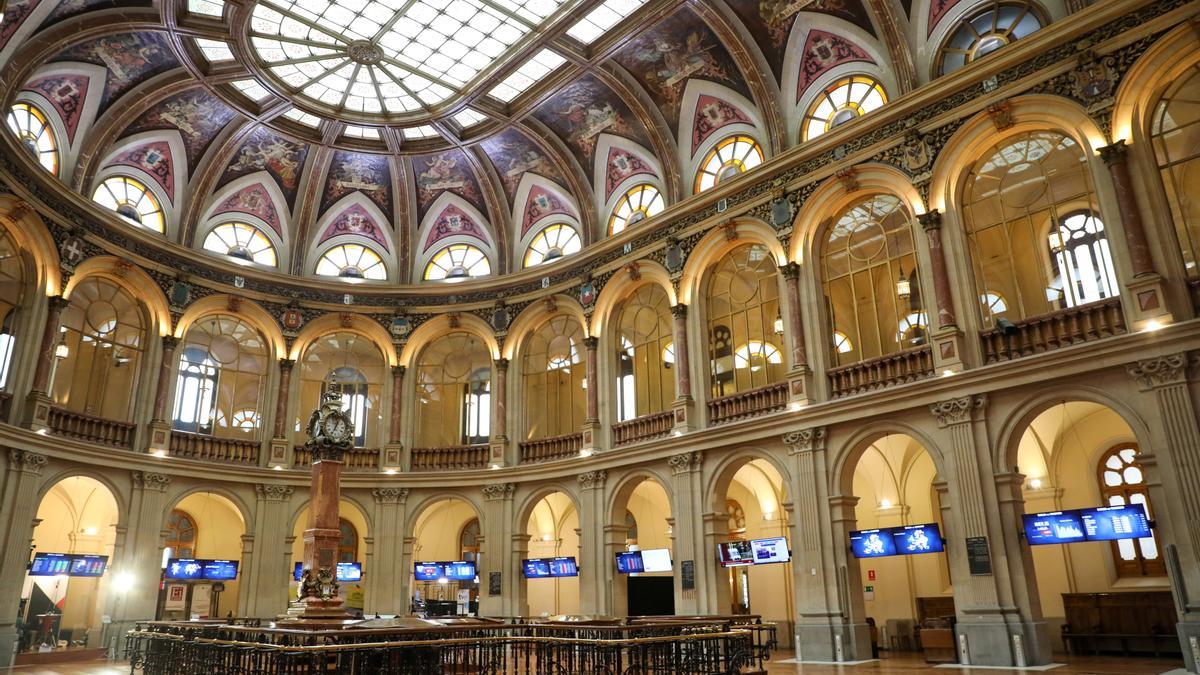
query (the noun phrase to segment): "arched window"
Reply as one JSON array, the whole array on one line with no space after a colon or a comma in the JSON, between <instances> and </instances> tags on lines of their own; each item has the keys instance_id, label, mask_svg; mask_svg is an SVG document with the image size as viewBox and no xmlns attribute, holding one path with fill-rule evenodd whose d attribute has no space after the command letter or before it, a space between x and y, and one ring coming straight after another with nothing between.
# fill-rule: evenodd
<instances>
[{"instance_id":1,"label":"arched window","mask_svg":"<svg viewBox=\"0 0 1200 675\"><path fill-rule=\"evenodd\" d=\"M711 396L720 397L766 385L783 379L785 367L780 357L774 363L760 358L751 359L751 351L760 357L768 342L780 340L774 333L775 320L779 315L777 266L773 255L764 245L748 244L734 249L721 258L710 270L706 296ZM772 347L777 358L779 351ZM748 367L753 360L755 368Z\"/></svg>"},{"instance_id":2,"label":"arched window","mask_svg":"<svg viewBox=\"0 0 1200 675\"><path fill-rule=\"evenodd\" d=\"M650 184L641 184L633 187L624 194L615 206L609 221L609 234L617 234L626 228L661 212L665 206L665 201L657 188Z\"/></svg>"},{"instance_id":3,"label":"arched window","mask_svg":"<svg viewBox=\"0 0 1200 675\"><path fill-rule=\"evenodd\" d=\"M57 174L59 159L58 143L44 113L36 107L28 103L20 102L12 106L7 116L8 127L20 143L39 163L42 167L53 174Z\"/></svg>"},{"instance_id":4,"label":"arched window","mask_svg":"<svg viewBox=\"0 0 1200 675\"><path fill-rule=\"evenodd\" d=\"M476 247L466 244L452 244L437 252L427 265L424 274L424 279L434 281L442 280L452 282L459 281L472 277L479 277L491 274L490 263L484 253Z\"/></svg>"},{"instance_id":5,"label":"arched window","mask_svg":"<svg viewBox=\"0 0 1200 675\"><path fill-rule=\"evenodd\" d=\"M617 348L617 420L622 421L669 410L676 394L674 373L673 326L670 301L665 290L657 284L647 284L638 288L616 308L619 341ZM669 350L670 360L666 356Z\"/></svg>"},{"instance_id":6,"label":"arched window","mask_svg":"<svg viewBox=\"0 0 1200 675\"><path fill-rule=\"evenodd\" d=\"M72 291L69 305L64 311L59 347L55 352L66 354L57 360L54 373L52 397L57 404L72 411L114 420L131 421L135 388L138 381L146 337L145 322L139 303L124 289L101 277L89 277L78 283Z\"/></svg>"},{"instance_id":7,"label":"arched window","mask_svg":"<svg viewBox=\"0 0 1200 675\"><path fill-rule=\"evenodd\" d=\"M890 195L876 195L859 201L843 212L828 230L820 256L822 278L832 327L834 364L843 365L889 354L925 343L927 326L922 305L910 216L900 199Z\"/></svg>"},{"instance_id":8,"label":"arched window","mask_svg":"<svg viewBox=\"0 0 1200 675\"><path fill-rule=\"evenodd\" d=\"M22 260L21 253L6 231L0 228L0 391L8 391L8 380L15 344L15 329L18 325L18 313L24 299L26 285L25 266Z\"/></svg>"},{"instance_id":9,"label":"arched window","mask_svg":"<svg viewBox=\"0 0 1200 675\"><path fill-rule=\"evenodd\" d=\"M968 18L960 22L945 41L938 54L938 74L945 75L1012 42L1028 36L1042 27L1044 23L1032 5L1018 2L1003 2L992 0Z\"/></svg>"},{"instance_id":10,"label":"arched window","mask_svg":"<svg viewBox=\"0 0 1200 675\"><path fill-rule=\"evenodd\" d=\"M479 540L481 536L481 526L478 518L473 518L463 526L460 533L459 540L461 555L461 559L469 561L476 560L480 551Z\"/></svg>"},{"instance_id":11,"label":"arched window","mask_svg":"<svg viewBox=\"0 0 1200 675\"><path fill-rule=\"evenodd\" d=\"M195 322L189 329L184 341L180 362L172 428L187 432L237 438L257 438L260 417L257 411L260 405L268 358L266 341L256 329L236 317L225 315L213 315Z\"/></svg>"},{"instance_id":12,"label":"arched window","mask_svg":"<svg viewBox=\"0 0 1200 675\"><path fill-rule=\"evenodd\" d=\"M1178 77L1157 105L1151 125L1151 140L1171 211L1187 277L1192 280L1200 279L1200 197L1200 127L1200 111L1194 103L1200 99L1200 64Z\"/></svg>"},{"instance_id":13,"label":"arched window","mask_svg":"<svg viewBox=\"0 0 1200 675\"><path fill-rule=\"evenodd\" d=\"M575 229L566 224L551 224L538 233L531 242L524 257L524 267L531 267L555 260L565 255L577 253L581 248L581 240Z\"/></svg>"},{"instance_id":14,"label":"arched window","mask_svg":"<svg viewBox=\"0 0 1200 675\"><path fill-rule=\"evenodd\" d=\"M752 340L740 346L734 352L734 368L739 369L749 369L753 371L757 371L769 365L783 364L782 355L776 346L770 343L757 340Z\"/></svg>"},{"instance_id":15,"label":"arched window","mask_svg":"<svg viewBox=\"0 0 1200 675\"><path fill-rule=\"evenodd\" d=\"M213 228L205 239L203 247L208 251L271 267L277 266L277 259L275 249L270 240L261 230L249 224L236 222L221 224Z\"/></svg>"},{"instance_id":16,"label":"arched window","mask_svg":"<svg viewBox=\"0 0 1200 675\"><path fill-rule=\"evenodd\" d=\"M728 516L727 533L730 539L746 539L747 522L744 509L738 501L730 499L726 499L726 512Z\"/></svg>"},{"instance_id":17,"label":"arched window","mask_svg":"<svg viewBox=\"0 0 1200 675\"><path fill-rule=\"evenodd\" d=\"M172 509L169 514L165 528L166 532L165 548L168 552L167 557L184 558L196 558L196 544L198 540L198 529L193 518L187 512L177 509Z\"/></svg>"},{"instance_id":18,"label":"arched window","mask_svg":"<svg viewBox=\"0 0 1200 675\"><path fill-rule=\"evenodd\" d=\"M887 96L881 84L870 76L856 75L841 79L828 86L820 93L809 107L802 123L802 135L804 140L810 140L840 125L881 107L887 102Z\"/></svg>"},{"instance_id":19,"label":"arched window","mask_svg":"<svg viewBox=\"0 0 1200 675\"><path fill-rule=\"evenodd\" d=\"M751 137L738 135L723 139L707 154L701 164L695 180L694 192L699 193L711 188L722 181L754 168L763 162L763 155L760 145Z\"/></svg>"},{"instance_id":20,"label":"arched window","mask_svg":"<svg viewBox=\"0 0 1200 675\"><path fill-rule=\"evenodd\" d=\"M307 416L306 411L315 410L326 391L339 391L342 395L342 407L354 422L355 446L366 446L374 425L380 418L382 385L387 365L381 352L374 342L356 333L338 332L318 338L306 351L302 361L300 399L297 414ZM294 423L298 431L305 420L297 417Z\"/></svg>"},{"instance_id":21,"label":"arched window","mask_svg":"<svg viewBox=\"0 0 1200 675\"><path fill-rule=\"evenodd\" d=\"M387 276L387 270L381 258L374 250L359 244L343 244L331 248L322 255L316 266L316 275L352 279L385 280Z\"/></svg>"},{"instance_id":22,"label":"arched window","mask_svg":"<svg viewBox=\"0 0 1200 675\"><path fill-rule=\"evenodd\" d=\"M136 179L125 176L111 176L103 181L94 191L93 200L97 203L114 211L124 218L144 228L161 233L165 233L165 217L161 206L148 187Z\"/></svg>"},{"instance_id":23,"label":"arched window","mask_svg":"<svg viewBox=\"0 0 1200 675\"><path fill-rule=\"evenodd\" d=\"M440 338L426 347L421 354L417 370L417 416L416 447L445 447L487 443L490 436L490 398L491 354L482 339L470 333L455 332Z\"/></svg>"},{"instance_id":24,"label":"arched window","mask_svg":"<svg viewBox=\"0 0 1200 675\"><path fill-rule=\"evenodd\" d=\"M1103 221L1099 220L1091 174L1081 147L1073 139L1053 132L1028 132L1006 140L986 152L968 176L964 193L963 214L984 326L993 326L1000 316L1013 321L1116 296L1118 288Z\"/></svg>"},{"instance_id":25,"label":"arched window","mask_svg":"<svg viewBox=\"0 0 1200 675\"><path fill-rule=\"evenodd\" d=\"M339 525L338 562L358 562L358 533L354 525L344 518L339 518Z\"/></svg>"},{"instance_id":26,"label":"arched window","mask_svg":"<svg viewBox=\"0 0 1200 675\"><path fill-rule=\"evenodd\" d=\"M586 415L586 391L584 387L586 367L583 361L583 331L578 321L567 315L560 315L550 319L528 337L522 362L526 439L534 439L573 434L580 431Z\"/></svg>"},{"instance_id":27,"label":"arched window","mask_svg":"<svg viewBox=\"0 0 1200 675\"><path fill-rule=\"evenodd\" d=\"M1115 506L1130 504L1143 504L1149 518L1153 519L1153 512L1149 502L1144 471L1138 459L1139 448L1131 444L1123 444L1112 448L1101 457L1098 467L1098 477L1102 500L1106 505ZM1166 576L1165 565L1161 557L1156 535L1152 533L1152 537L1111 541L1114 563L1119 577Z\"/></svg>"}]
</instances>

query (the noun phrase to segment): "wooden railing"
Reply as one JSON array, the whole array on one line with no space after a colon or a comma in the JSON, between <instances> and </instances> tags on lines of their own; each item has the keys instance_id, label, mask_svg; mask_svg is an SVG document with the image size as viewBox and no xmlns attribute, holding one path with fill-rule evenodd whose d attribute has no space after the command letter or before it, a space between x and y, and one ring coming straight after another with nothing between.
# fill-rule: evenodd
<instances>
[{"instance_id":1,"label":"wooden railing","mask_svg":"<svg viewBox=\"0 0 1200 675\"><path fill-rule=\"evenodd\" d=\"M929 345L919 347L852 364L831 369L828 374L834 398L914 381L931 376L933 372L932 350Z\"/></svg>"},{"instance_id":2,"label":"wooden railing","mask_svg":"<svg viewBox=\"0 0 1200 675\"><path fill-rule=\"evenodd\" d=\"M524 441L519 444L520 463L526 463L541 462L577 456L582 448L583 432L571 434Z\"/></svg>"},{"instance_id":3,"label":"wooden railing","mask_svg":"<svg viewBox=\"0 0 1200 675\"><path fill-rule=\"evenodd\" d=\"M1032 317L1016 322L1006 331L1000 328L993 328L981 333L985 363L990 363L1024 357L1076 344L1088 342L1126 333L1127 331L1119 298L1113 298L1104 301L1057 311Z\"/></svg>"},{"instance_id":4,"label":"wooden railing","mask_svg":"<svg viewBox=\"0 0 1200 675\"><path fill-rule=\"evenodd\" d=\"M784 408L788 402L788 383L783 381L709 400L708 407L710 424L717 424L756 416Z\"/></svg>"},{"instance_id":5,"label":"wooden railing","mask_svg":"<svg viewBox=\"0 0 1200 675\"><path fill-rule=\"evenodd\" d=\"M672 411L666 411L646 415L612 425L613 445L621 445L667 435L673 427L673 419L674 415Z\"/></svg>"},{"instance_id":6,"label":"wooden railing","mask_svg":"<svg viewBox=\"0 0 1200 675\"><path fill-rule=\"evenodd\" d=\"M350 472L361 472L374 471L379 468L379 457L380 453L377 448L363 448L355 447L343 454L343 470ZM312 465L312 454L303 446L295 446L293 454L293 468L302 469Z\"/></svg>"},{"instance_id":7,"label":"wooden railing","mask_svg":"<svg viewBox=\"0 0 1200 675\"><path fill-rule=\"evenodd\" d=\"M458 446L435 448L413 448L411 452L411 471L428 471L474 469L482 469L487 467L489 446L485 444Z\"/></svg>"},{"instance_id":8,"label":"wooden railing","mask_svg":"<svg viewBox=\"0 0 1200 675\"><path fill-rule=\"evenodd\" d=\"M258 464L260 442L251 440L221 438L178 431L171 431L169 447L169 454L174 457L221 463L239 464L253 466Z\"/></svg>"},{"instance_id":9,"label":"wooden railing","mask_svg":"<svg viewBox=\"0 0 1200 675\"><path fill-rule=\"evenodd\" d=\"M120 448L131 448L135 425L129 422L111 420L70 411L53 406L49 409L48 426L53 433L67 437Z\"/></svg>"}]
</instances>

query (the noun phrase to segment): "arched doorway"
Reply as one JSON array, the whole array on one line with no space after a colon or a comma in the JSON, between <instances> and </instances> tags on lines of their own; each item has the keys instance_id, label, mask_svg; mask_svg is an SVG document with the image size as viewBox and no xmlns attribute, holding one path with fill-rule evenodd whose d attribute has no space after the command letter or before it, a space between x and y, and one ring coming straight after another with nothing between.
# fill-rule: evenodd
<instances>
[{"instance_id":1,"label":"arched doorway","mask_svg":"<svg viewBox=\"0 0 1200 675\"><path fill-rule=\"evenodd\" d=\"M526 527L529 540L525 560L546 560L546 565L526 565L535 569L520 571L526 589L527 616L575 615L580 613L580 589L578 573L579 541L579 514L571 497L562 492L554 492L545 496L536 503L530 512ZM573 567L563 560L556 564L554 559L570 557L577 561ZM563 576L571 573L574 567L574 576ZM547 576L539 578L543 571Z\"/></svg>"},{"instance_id":2,"label":"arched doorway","mask_svg":"<svg viewBox=\"0 0 1200 675\"><path fill-rule=\"evenodd\" d=\"M609 613L618 616L659 615L674 614L679 590L675 581L673 548L673 524L670 495L656 477L634 476L624 482L616 491L605 533L606 550L602 559L609 579ZM654 551L657 563L669 562L666 570L661 564L653 567L654 571L622 573L617 568L617 554Z\"/></svg>"},{"instance_id":3,"label":"arched doorway","mask_svg":"<svg viewBox=\"0 0 1200 675\"><path fill-rule=\"evenodd\" d=\"M479 589L478 567L482 554L479 541L481 529L479 515L471 504L461 499L448 498L437 500L425 506L416 517L411 544L413 566L401 572L411 576L411 598L413 611L428 616L439 616L478 613ZM444 563L466 563L462 565L448 565ZM473 567L474 576L469 575Z\"/></svg>"},{"instance_id":4,"label":"arched doorway","mask_svg":"<svg viewBox=\"0 0 1200 675\"><path fill-rule=\"evenodd\" d=\"M238 579L217 581L198 579L194 580L164 579L160 589L156 614L158 618L168 620L186 620L193 616L212 618L238 614L238 598L239 580L244 571L240 569L243 545L242 538L246 530L242 513L231 500L221 495L209 492L188 494L166 514L164 529L166 534L162 559L165 577L170 568L168 562L172 559L234 560L239 563Z\"/></svg>"},{"instance_id":5,"label":"arched doorway","mask_svg":"<svg viewBox=\"0 0 1200 675\"><path fill-rule=\"evenodd\" d=\"M361 509L353 503L343 499L339 501L339 529L341 533L337 556L339 567L339 592L347 611L356 616L362 616L365 602L365 586L370 583L371 575L383 573L383 567L370 560L366 540L369 532L367 518ZM307 504L301 511L293 528L292 552L293 574L289 589L289 597L295 597L298 583L294 567L302 562L304 550L303 533L308 526L309 508ZM356 569L361 569L361 577L355 581ZM353 563L357 563L362 567L354 568Z\"/></svg>"}]
</instances>

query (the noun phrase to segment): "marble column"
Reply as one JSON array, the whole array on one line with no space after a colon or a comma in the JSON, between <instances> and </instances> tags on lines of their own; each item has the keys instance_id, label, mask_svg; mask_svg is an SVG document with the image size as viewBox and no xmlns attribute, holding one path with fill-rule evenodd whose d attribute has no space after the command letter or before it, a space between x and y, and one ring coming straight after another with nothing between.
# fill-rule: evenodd
<instances>
[{"instance_id":1,"label":"marble column","mask_svg":"<svg viewBox=\"0 0 1200 675\"><path fill-rule=\"evenodd\" d=\"M168 335L161 338L162 347L160 365L156 385L154 402L152 412L152 418L149 424L149 444L148 451L165 454L169 449L171 426L169 421L167 408L171 382L171 376L175 369L175 355L180 340L173 336Z\"/></svg>"},{"instance_id":2,"label":"marble column","mask_svg":"<svg viewBox=\"0 0 1200 675\"><path fill-rule=\"evenodd\" d=\"M1136 192L1130 177L1125 140L1119 140L1112 144L1098 148L1100 156L1109 169L1111 175L1133 273L1135 277L1155 274L1154 264L1140 212L1138 208Z\"/></svg>"},{"instance_id":3,"label":"marble column","mask_svg":"<svg viewBox=\"0 0 1200 675\"><path fill-rule=\"evenodd\" d=\"M156 612L161 571L164 526L166 517L166 490L172 481L171 476L151 472L131 471L132 490L127 512L122 519L127 527L120 556L115 554L109 571L110 579L106 602L112 621L106 632L106 639L124 635L138 621L153 619ZM124 656L124 640L116 639L118 656ZM118 579L128 579L128 588L121 588Z\"/></svg>"},{"instance_id":4,"label":"marble column","mask_svg":"<svg viewBox=\"0 0 1200 675\"><path fill-rule=\"evenodd\" d=\"M786 311L784 315L786 330L791 339L791 368L800 369L808 367L805 338L803 330L802 317L802 310L799 285L800 267L798 263L790 262L779 268L785 284Z\"/></svg>"},{"instance_id":5,"label":"marble column","mask_svg":"<svg viewBox=\"0 0 1200 675\"><path fill-rule=\"evenodd\" d=\"M687 334L687 323L688 309L687 305L680 303L670 307L673 318L673 334L675 357L676 385L676 400L688 400L692 399L690 364Z\"/></svg>"},{"instance_id":6,"label":"marble column","mask_svg":"<svg viewBox=\"0 0 1200 675\"><path fill-rule=\"evenodd\" d=\"M491 387L492 409L490 449L490 464L502 466L510 462L508 454L507 419L507 378L509 363L508 359L501 358L494 361L494 380Z\"/></svg>"},{"instance_id":7,"label":"marble column","mask_svg":"<svg viewBox=\"0 0 1200 675\"><path fill-rule=\"evenodd\" d=\"M597 423L599 418L598 401L598 361L597 352L599 340L594 335L584 338L583 343L585 348L586 382L587 387L586 398L586 423Z\"/></svg>"},{"instance_id":8,"label":"marble column","mask_svg":"<svg viewBox=\"0 0 1200 675\"><path fill-rule=\"evenodd\" d=\"M395 471L403 468L403 449L402 442L403 434L402 415L404 396L404 380L406 372L406 366L399 365L392 367L391 404L388 440L385 446L381 459L381 467L386 471Z\"/></svg>"},{"instance_id":9,"label":"marble column","mask_svg":"<svg viewBox=\"0 0 1200 675\"><path fill-rule=\"evenodd\" d=\"M942 328L956 326L957 321L941 233L942 215L935 209L920 215L918 219L925 233L930 255L936 305L937 309L937 327Z\"/></svg>"},{"instance_id":10,"label":"marble column","mask_svg":"<svg viewBox=\"0 0 1200 675\"><path fill-rule=\"evenodd\" d=\"M19 449L10 449L7 453L7 464L0 478L0 577L0 667L10 666L18 636L15 624L22 586L30 556L30 551L39 503L38 496L41 485L41 474L48 462L44 455Z\"/></svg>"},{"instance_id":11,"label":"marble column","mask_svg":"<svg viewBox=\"0 0 1200 675\"><path fill-rule=\"evenodd\" d=\"M603 527L606 517L605 489L607 472L603 470L585 472L577 476L580 491L578 564L579 568L580 613L586 615L611 615L604 606L604 588L607 583L605 569L612 567L612 558L605 559L599 554L604 550Z\"/></svg>"},{"instance_id":12,"label":"marble column","mask_svg":"<svg viewBox=\"0 0 1200 675\"><path fill-rule=\"evenodd\" d=\"M280 374L275 409L273 434L269 446L269 463L278 466L290 466L292 451L289 447L288 418L291 376L295 365L295 360L283 358L278 361Z\"/></svg>"},{"instance_id":13,"label":"marble column","mask_svg":"<svg viewBox=\"0 0 1200 675\"><path fill-rule=\"evenodd\" d=\"M54 296L48 299L48 311L35 366L31 389L28 395L23 417L23 425L38 432L48 429L50 407L53 403L49 395L52 383L51 378L55 363L55 349L58 341L63 312L69 305L69 301L60 296Z\"/></svg>"},{"instance_id":14,"label":"marble column","mask_svg":"<svg viewBox=\"0 0 1200 675\"><path fill-rule=\"evenodd\" d=\"M374 562L366 579L366 594L364 610L365 614L382 614L403 615L408 612L410 604L406 593L399 582L411 574L411 568L402 567L403 553L403 535L407 517L408 488L377 488L372 491L374 506Z\"/></svg>"}]
</instances>

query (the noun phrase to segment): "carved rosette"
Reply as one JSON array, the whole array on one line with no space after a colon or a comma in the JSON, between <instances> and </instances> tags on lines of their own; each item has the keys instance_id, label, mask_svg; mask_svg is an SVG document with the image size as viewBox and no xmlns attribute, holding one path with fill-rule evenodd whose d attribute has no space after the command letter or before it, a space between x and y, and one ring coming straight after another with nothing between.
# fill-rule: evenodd
<instances>
[{"instance_id":1,"label":"carved rosette","mask_svg":"<svg viewBox=\"0 0 1200 675\"><path fill-rule=\"evenodd\" d=\"M1188 362L1188 355L1183 352L1149 359L1142 360L1126 365L1127 372L1137 383L1141 390L1145 391L1174 384L1180 384L1185 381Z\"/></svg>"},{"instance_id":2,"label":"carved rosette","mask_svg":"<svg viewBox=\"0 0 1200 675\"><path fill-rule=\"evenodd\" d=\"M982 410L986 405L986 395L974 395L944 401L929 405L931 414L935 417L940 427L944 427L964 423L971 421L975 413Z\"/></svg>"},{"instance_id":3,"label":"carved rosette","mask_svg":"<svg viewBox=\"0 0 1200 675\"><path fill-rule=\"evenodd\" d=\"M607 476L607 472L602 469L597 471L591 471L579 474L577 478L582 489L602 489L606 482Z\"/></svg>"},{"instance_id":4,"label":"carved rosette","mask_svg":"<svg viewBox=\"0 0 1200 675\"><path fill-rule=\"evenodd\" d=\"M692 451L673 455L668 458L668 464L674 476L686 473L699 471L704 457L700 451Z\"/></svg>"},{"instance_id":5,"label":"carved rosette","mask_svg":"<svg viewBox=\"0 0 1200 675\"><path fill-rule=\"evenodd\" d=\"M500 484L489 484L482 487L482 491L485 501L500 501L512 498L515 491L515 484L509 483L504 483Z\"/></svg>"},{"instance_id":6,"label":"carved rosette","mask_svg":"<svg viewBox=\"0 0 1200 675\"><path fill-rule=\"evenodd\" d=\"M158 473L135 471L131 473L134 489L164 492L173 479L170 476Z\"/></svg>"},{"instance_id":7,"label":"carved rosette","mask_svg":"<svg viewBox=\"0 0 1200 675\"><path fill-rule=\"evenodd\" d=\"M827 435L827 430L823 427L816 427L783 434L781 438L790 455L824 449Z\"/></svg>"},{"instance_id":8,"label":"carved rosette","mask_svg":"<svg viewBox=\"0 0 1200 675\"><path fill-rule=\"evenodd\" d=\"M35 475L39 475L48 462L47 457L44 455L20 449L11 449L9 455L9 469L13 471Z\"/></svg>"},{"instance_id":9,"label":"carved rosette","mask_svg":"<svg viewBox=\"0 0 1200 675\"><path fill-rule=\"evenodd\" d=\"M381 504L402 504L406 503L409 493L409 488L380 488L372 491L375 502Z\"/></svg>"},{"instance_id":10,"label":"carved rosette","mask_svg":"<svg viewBox=\"0 0 1200 675\"><path fill-rule=\"evenodd\" d=\"M269 501L284 501L290 498L294 492L294 487L288 485L272 484L259 484L255 486L258 496L262 499Z\"/></svg>"}]
</instances>

